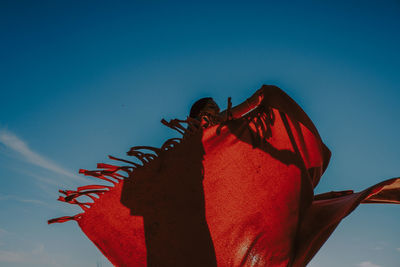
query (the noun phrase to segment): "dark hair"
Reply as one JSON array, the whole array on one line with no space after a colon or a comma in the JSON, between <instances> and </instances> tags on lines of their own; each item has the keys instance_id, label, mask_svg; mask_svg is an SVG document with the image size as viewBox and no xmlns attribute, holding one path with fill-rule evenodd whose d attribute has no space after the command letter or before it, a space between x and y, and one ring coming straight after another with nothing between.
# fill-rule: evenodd
<instances>
[{"instance_id":1,"label":"dark hair","mask_svg":"<svg viewBox=\"0 0 400 267\"><path fill-rule=\"evenodd\" d=\"M208 101L213 100L211 97L206 97L198 100L193 104L191 108L189 117L194 118L198 117L201 110L205 107L208 102Z\"/></svg>"}]
</instances>

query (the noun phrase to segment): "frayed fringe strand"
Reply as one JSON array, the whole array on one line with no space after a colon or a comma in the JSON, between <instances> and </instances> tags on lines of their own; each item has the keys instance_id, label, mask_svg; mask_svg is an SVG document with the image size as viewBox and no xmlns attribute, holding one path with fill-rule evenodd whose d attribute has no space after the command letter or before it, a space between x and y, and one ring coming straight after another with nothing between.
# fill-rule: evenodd
<instances>
[{"instance_id":1,"label":"frayed fringe strand","mask_svg":"<svg viewBox=\"0 0 400 267\"><path fill-rule=\"evenodd\" d=\"M74 216L66 216L52 219L48 220L48 224L57 223L62 223L67 221L74 220L76 221L77 220L81 217L82 214L78 214Z\"/></svg>"}]
</instances>

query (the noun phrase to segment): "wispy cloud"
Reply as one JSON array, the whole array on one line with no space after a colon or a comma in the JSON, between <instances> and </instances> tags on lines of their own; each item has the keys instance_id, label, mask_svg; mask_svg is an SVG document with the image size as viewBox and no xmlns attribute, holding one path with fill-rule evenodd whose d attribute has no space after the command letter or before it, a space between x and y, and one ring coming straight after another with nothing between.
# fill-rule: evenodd
<instances>
[{"instance_id":1,"label":"wispy cloud","mask_svg":"<svg viewBox=\"0 0 400 267\"><path fill-rule=\"evenodd\" d=\"M398 250L396 251L400 252L400 247L395 249Z\"/></svg>"},{"instance_id":2,"label":"wispy cloud","mask_svg":"<svg viewBox=\"0 0 400 267\"><path fill-rule=\"evenodd\" d=\"M358 264L357 265L357 266L362 267L381 267L383 266L379 265L373 263L369 261L365 261L363 262L362 262Z\"/></svg>"},{"instance_id":3,"label":"wispy cloud","mask_svg":"<svg viewBox=\"0 0 400 267\"><path fill-rule=\"evenodd\" d=\"M60 266L52 255L45 249L45 245L40 242L38 242L27 239L22 235L0 228L0 238L3 243L0 247L0 266L6 265L6 266L10 265L27 266Z\"/></svg>"},{"instance_id":4,"label":"wispy cloud","mask_svg":"<svg viewBox=\"0 0 400 267\"><path fill-rule=\"evenodd\" d=\"M4 250L0 250L0 262L6 263L27 264L37 264L49 266L61 266L44 250L44 246L40 244L36 247L30 251L16 251Z\"/></svg>"},{"instance_id":5,"label":"wispy cloud","mask_svg":"<svg viewBox=\"0 0 400 267\"><path fill-rule=\"evenodd\" d=\"M60 211L65 211L66 213L71 212L71 207L70 207L63 205L59 205L62 203L52 202L47 202L36 199L30 198L26 198L14 195L9 195L1 194L0 192L0 202L2 201L6 201L19 202L28 205L34 205L44 207L55 210ZM0 228L0 240L2 235L7 232ZM53 194L57 195L56 193Z\"/></svg>"},{"instance_id":6,"label":"wispy cloud","mask_svg":"<svg viewBox=\"0 0 400 267\"><path fill-rule=\"evenodd\" d=\"M30 149L28 145L21 139L17 137L14 133L4 129L0 129L0 142L8 148L18 153L22 157L21 159L25 160L35 165L58 174L66 176L74 179L78 181L86 181L86 179L76 175L65 169L60 166L54 162L44 157Z\"/></svg>"},{"instance_id":7,"label":"wispy cloud","mask_svg":"<svg viewBox=\"0 0 400 267\"><path fill-rule=\"evenodd\" d=\"M31 170L18 167L9 166L9 169L13 170L15 172L22 174L26 176L29 176L34 178L40 182L39 184L48 184L48 185L60 187L60 185L65 185L70 187L74 185L74 180L69 179L67 180L63 180L62 182L51 178L50 176L49 178L49 174L39 173L34 172ZM83 177L83 179L88 179L84 177ZM89 180L85 181L89 183Z\"/></svg>"},{"instance_id":8,"label":"wispy cloud","mask_svg":"<svg viewBox=\"0 0 400 267\"><path fill-rule=\"evenodd\" d=\"M43 205L47 206L47 203L44 202L40 200L32 199L22 198L17 196L11 195L6 195L0 194L0 201L3 200L13 200L24 203L28 203L32 204Z\"/></svg>"},{"instance_id":9,"label":"wispy cloud","mask_svg":"<svg viewBox=\"0 0 400 267\"><path fill-rule=\"evenodd\" d=\"M8 233L9 232L4 229L0 228L0 237L3 235Z\"/></svg>"}]
</instances>

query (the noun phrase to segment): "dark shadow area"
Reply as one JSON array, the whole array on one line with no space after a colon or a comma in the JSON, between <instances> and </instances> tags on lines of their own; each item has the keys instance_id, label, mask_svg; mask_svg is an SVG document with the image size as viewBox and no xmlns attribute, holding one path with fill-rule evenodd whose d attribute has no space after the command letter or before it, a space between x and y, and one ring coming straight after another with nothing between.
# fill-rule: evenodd
<instances>
[{"instance_id":1,"label":"dark shadow area","mask_svg":"<svg viewBox=\"0 0 400 267\"><path fill-rule=\"evenodd\" d=\"M145 237L147 253L147 266L151 267L176 266L211 266L217 266L214 248L205 215L205 203L203 185L203 167L202 163L204 152L201 140L203 134L199 131L196 135L190 137L190 142L184 143L168 151L160 152L158 157L143 166L135 169L129 178L124 181L121 197L121 203L130 209L132 216L143 216Z\"/></svg>"},{"instance_id":2,"label":"dark shadow area","mask_svg":"<svg viewBox=\"0 0 400 267\"><path fill-rule=\"evenodd\" d=\"M298 151L294 151L286 149L281 149L275 148L272 144L268 142L268 137L272 136L271 129L275 122L276 117L273 120L269 119L264 119L259 115L265 113L264 108L260 107L251 113L248 117L258 117L258 120L248 120L248 123L246 123L241 119L237 120L233 120L227 123L227 125L231 133L235 135L238 139L253 146L253 148L262 150L273 157L281 162L286 165L294 165L301 169L302 165L304 165L300 155ZM293 135L289 126L286 122L285 124L286 130L291 142L293 147L298 147L294 142ZM256 131L250 128L250 124L255 125ZM269 118L270 116L266 117Z\"/></svg>"}]
</instances>

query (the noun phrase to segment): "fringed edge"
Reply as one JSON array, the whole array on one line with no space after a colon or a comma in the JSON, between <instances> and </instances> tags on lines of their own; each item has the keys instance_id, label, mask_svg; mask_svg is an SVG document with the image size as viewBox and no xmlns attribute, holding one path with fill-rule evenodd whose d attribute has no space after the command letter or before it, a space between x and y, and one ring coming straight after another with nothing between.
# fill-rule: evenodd
<instances>
[{"instance_id":1,"label":"fringed edge","mask_svg":"<svg viewBox=\"0 0 400 267\"><path fill-rule=\"evenodd\" d=\"M159 157L161 153L173 149L186 138L193 135L200 129L198 120L187 118L187 120L183 120L173 119L168 122L162 118L161 123L178 132L183 136L180 138L173 138L169 139L159 148L148 146L136 146L131 148L126 155L135 157L140 163L118 158L111 156L107 156L112 160L119 161L130 165L119 166L103 163L98 163L96 167L100 170L90 170L80 169L78 173L106 181L111 185L88 185L79 187L75 190L59 190L59 192L64 195L58 198L59 201L65 202L71 204L77 205L85 212L72 216L64 216L48 220L48 224L56 223L60 223L72 220L78 221L87 210L105 193L109 191L122 181L130 176L135 169L143 167L147 164ZM76 199L82 196L87 196L94 202L81 202ZM188 125L185 129L183 125L184 122ZM150 153L141 151L143 150L152 151ZM122 171L125 175L118 173Z\"/></svg>"},{"instance_id":2,"label":"fringed edge","mask_svg":"<svg viewBox=\"0 0 400 267\"><path fill-rule=\"evenodd\" d=\"M77 205L85 212L72 216L65 216L48 220L48 224L57 223L73 220L78 221L87 210L105 193L109 191L122 181L130 176L135 169L143 167L147 164L159 157L161 153L171 150L188 138L197 133L201 128L201 122L193 118L188 117L186 120L173 119L169 121L162 119L161 123L181 134L183 137L167 139L160 148L148 146L136 146L131 148L126 155L135 157L140 163L114 157L109 155L109 159L129 164L125 166L119 166L103 163L96 164L99 170L90 170L80 169L79 173L84 175L93 177L110 183L110 185L89 185L78 187L77 190L59 190L59 192L65 196L59 196L58 200L64 202L71 204ZM222 127L226 125L232 119L231 112L232 104L229 96L227 108L227 116L217 129L217 134L219 134ZM82 196L88 197L94 202L81 202L76 199ZM255 119L254 122L257 129L259 128L259 122L266 121L262 119ZM144 150L151 151L151 153L142 152ZM125 172L125 176L118 172ZM187 128L182 125L187 123Z\"/></svg>"},{"instance_id":3,"label":"fringed edge","mask_svg":"<svg viewBox=\"0 0 400 267\"><path fill-rule=\"evenodd\" d=\"M48 220L48 224L57 223L62 223L67 221L74 220L76 221L81 217L82 213L80 214L78 214L74 216L68 216L60 217Z\"/></svg>"}]
</instances>

